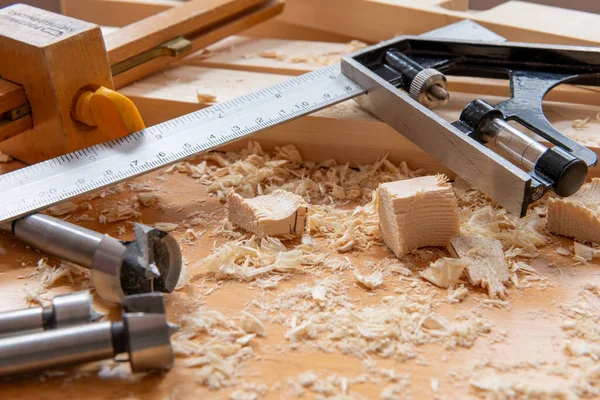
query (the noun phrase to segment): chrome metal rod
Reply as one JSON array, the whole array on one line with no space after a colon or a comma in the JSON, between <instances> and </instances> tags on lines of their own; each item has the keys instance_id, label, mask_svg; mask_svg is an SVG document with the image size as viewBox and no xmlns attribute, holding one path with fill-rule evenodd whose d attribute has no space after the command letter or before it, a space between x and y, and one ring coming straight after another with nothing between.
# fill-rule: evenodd
<instances>
[{"instance_id":1,"label":"chrome metal rod","mask_svg":"<svg viewBox=\"0 0 600 400\"><path fill-rule=\"evenodd\" d=\"M100 360L113 357L114 353L112 343L111 321L90 324L11 337L0 340L0 376L4 376L35 371L58 366Z\"/></svg>"},{"instance_id":2,"label":"chrome metal rod","mask_svg":"<svg viewBox=\"0 0 600 400\"><path fill-rule=\"evenodd\" d=\"M100 245L102 240L105 235L61 220L47 215L39 214L33 214L17 220L13 224L13 232L19 239L35 248L44 252L85 267L91 268L93 258Z\"/></svg>"},{"instance_id":3,"label":"chrome metal rod","mask_svg":"<svg viewBox=\"0 0 600 400\"><path fill-rule=\"evenodd\" d=\"M97 312L92 307L93 299L88 290L79 292L56 296L52 300L51 306L47 307L36 307L0 313L0 337L18 334L40 332L47 329L61 328L88 323L97 320L104 315Z\"/></svg>"}]
</instances>

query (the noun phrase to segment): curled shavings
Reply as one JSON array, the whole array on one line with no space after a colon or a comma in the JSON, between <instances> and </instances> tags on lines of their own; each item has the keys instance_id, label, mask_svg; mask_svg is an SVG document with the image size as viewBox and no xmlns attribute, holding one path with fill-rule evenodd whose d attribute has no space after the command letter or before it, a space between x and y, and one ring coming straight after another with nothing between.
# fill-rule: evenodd
<instances>
[{"instance_id":1,"label":"curled shavings","mask_svg":"<svg viewBox=\"0 0 600 400\"><path fill-rule=\"evenodd\" d=\"M99 216L99 222L102 224L106 224L129 219L134 218L139 218L142 214L138 211L139 207L139 203L136 198L126 201L122 202L116 206L112 207L102 210Z\"/></svg>"},{"instance_id":2,"label":"curled shavings","mask_svg":"<svg viewBox=\"0 0 600 400\"><path fill-rule=\"evenodd\" d=\"M577 130L581 130L587 128L591 118L587 117L583 119L577 119L573 121L571 126Z\"/></svg>"},{"instance_id":3,"label":"curled shavings","mask_svg":"<svg viewBox=\"0 0 600 400\"><path fill-rule=\"evenodd\" d=\"M461 225L461 230L467 233L483 236L496 239L502 243L505 250L505 256L508 258L519 256L524 257L536 257L539 253L537 248L546 244L548 239L542 234L545 228L545 207L539 206L532 208L525 217L521 218L515 215L507 213L505 209L496 209L489 205L475 210L462 211L463 217Z\"/></svg>"},{"instance_id":4,"label":"curled shavings","mask_svg":"<svg viewBox=\"0 0 600 400\"><path fill-rule=\"evenodd\" d=\"M54 206L47 209L46 212L47 213L52 216L61 216L72 213L72 212L76 211L78 207L75 203L68 201L57 204L57 205Z\"/></svg>"},{"instance_id":5,"label":"curled shavings","mask_svg":"<svg viewBox=\"0 0 600 400\"><path fill-rule=\"evenodd\" d=\"M302 244L288 250L279 239L268 237L259 240L254 236L249 239L228 242L214 250L212 254L199 262L195 267L202 267L214 275L216 279L229 279L252 280L260 276L275 272L285 273L298 271L307 266L319 265L326 256L322 253L315 252L307 246Z\"/></svg>"},{"instance_id":6,"label":"curled shavings","mask_svg":"<svg viewBox=\"0 0 600 400\"><path fill-rule=\"evenodd\" d=\"M196 92L196 96L198 101L198 103L205 105L212 105L216 103L216 96L211 94Z\"/></svg>"},{"instance_id":7,"label":"curled shavings","mask_svg":"<svg viewBox=\"0 0 600 400\"><path fill-rule=\"evenodd\" d=\"M249 142L246 149L237 153L210 153L201 157L198 163L187 162L175 164L167 170L185 173L207 185L209 192L214 194L223 202L231 191L235 192L247 198L270 193L277 189L284 189L303 197L328 200L333 203L350 200L363 200L371 198L371 194L379 183L416 176L415 172L411 171L404 162L396 166L384 157L371 165L356 165L355 169L348 164L339 165L333 160L317 163L305 162L296 148L291 145L276 147L274 152L265 153L257 142Z\"/></svg>"},{"instance_id":8,"label":"curled shavings","mask_svg":"<svg viewBox=\"0 0 600 400\"><path fill-rule=\"evenodd\" d=\"M575 260L584 263L591 260L596 257L600 257L600 250L584 245L574 240L574 252L575 254L573 258Z\"/></svg>"},{"instance_id":9,"label":"curled shavings","mask_svg":"<svg viewBox=\"0 0 600 400\"><path fill-rule=\"evenodd\" d=\"M171 232L177 229L178 229L179 225L175 223L167 222L158 222L154 224L154 228L161 230L165 232Z\"/></svg>"},{"instance_id":10,"label":"curled shavings","mask_svg":"<svg viewBox=\"0 0 600 400\"><path fill-rule=\"evenodd\" d=\"M446 288L458 284L461 276L464 270L467 266L467 262L463 259L442 258L430 264L429 268L421 272L420 276L439 287Z\"/></svg>"},{"instance_id":11,"label":"curled shavings","mask_svg":"<svg viewBox=\"0 0 600 400\"><path fill-rule=\"evenodd\" d=\"M366 288L370 290L373 290L382 285L384 281L383 279L383 275L380 271L376 271L368 275L363 275L358 272L358 270L354 270L353 274L357 281L359 283Z\"/></svg>"},{"instance_id":12,"label":"curled shavings","mask_svg":"<svg viewBox=\"0 0 600 400\"><path fill-rule=\"evenodd\" d=\"M38 261L36 269L29 275L30 277L39 276L39 283L38 287L26 293L28 303L36 303L42 305L40 295L44 294L49 289L59 284L64 278L69 284L73 284L76 277L81 284L88 283L90 276L89 271L85 270L78 266L70 263L61 263L58 265L53 265L49 264L48 259L44 257L39 260Z\"/></svg>"},{"instance_id":13,"label":"curled shavings","mask_svg":"<svg viewBox=\"0 0 600 400\"><path fill-rule=\"evenodd\" d=\"M251 314L245 311L242 311L242 316L240 319L240 327L246 332L251 334L253 333L263 337L266 336L266 331L264 326L258 318Z\"/></svg>"},{"instance_id":14,"label":"curled shavings","mask_svg":"<svg viewBox=\"0 0 600 400\"><path fill-rule=\"evenodd\" d=\"M345 253L350 251L367 249L374 243L374 239L379 239L379 229L376 208L377 201L375 192L372 201L364 206L358 206L352 210L348 210L340 209L334 206L323 205L311 206L307 220L307 230L316 237L324 237L328 238L329 243L338 253Z\"/></svg>"}]
</instances>

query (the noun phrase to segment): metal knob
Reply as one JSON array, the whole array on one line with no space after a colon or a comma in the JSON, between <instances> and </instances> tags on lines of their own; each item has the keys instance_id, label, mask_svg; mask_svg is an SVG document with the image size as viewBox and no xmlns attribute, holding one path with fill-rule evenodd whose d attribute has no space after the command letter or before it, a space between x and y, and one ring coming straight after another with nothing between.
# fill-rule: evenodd
<instances>
[{"instance_id":1,"label":"metal knob","mask_svg":"<svg viewBox=\"0 0 600 400\"><path fill-rule=\"evenodd\" d=\"M449 94L446 89L447 87L447 81L445 75L438 71L432 68L424 68L402 52L393 49L386 51L385 58L386 63L396 70L402 75L404 86L407 90L412 98L427 107L432 108L438 105L445 105L449 100Z\"/></svg>"}]
</instances>

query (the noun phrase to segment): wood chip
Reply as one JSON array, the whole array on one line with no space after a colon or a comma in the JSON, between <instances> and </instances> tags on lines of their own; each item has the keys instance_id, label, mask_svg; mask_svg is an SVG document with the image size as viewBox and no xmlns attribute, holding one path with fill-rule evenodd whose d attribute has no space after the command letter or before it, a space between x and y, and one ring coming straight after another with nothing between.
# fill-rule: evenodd
<instances>
[{"instance_id":1,"label":"wood chip","mask_svg":"<svg viewBox=\"0 0 600 400\"><path fill-rule=\"evenodd\" d=\"M287 234L302 235L304 231L308 209L307 205L301 197L285 190L277 190L268 195L259 196L254 198L246 199L235 193L231 193L228 197L228 219L232 224L255 234L260 237L285 235Z\"/></svg>"},{"instance_id":2,"label":"wood chip","mask_svg":"<svg viewBox=\"0 0 600 400\"><path fill-rule=\"evenodd\" d=\"M466 262L466 274L470 282L474 285L478 285L486 289L490 298L494 298L498 297L502 298L506 298L506 289L504 284L508 282L510 278L508 265L504 257L504 253L502 243L498 240L477 235L458 235L451 238L448 250L455 256Z\"/></svg>"},{"instance_id":3,"label":"wood chip","mask_svg":"<svg viewBox=\"0 0 600 400\"><path fill-rule=\"evenodd\" d=\"M357 281L363 286L370 290L373 290L383 284L383 275L380 271L376 271L371 274L367 275L363 275L358 272L358 270L354 270L353 274Z\"/></svg>"},{"instance_id":4,"label":"wood chip","mask_svg":"<svg viewBox=\"0 0 600 400\"><path fill-rule=\"evenodd\" d=\"M178 224L169 222L158 222L154 224L154 228L161 230L165 232L170 232L176 230L179 226Z\"/></svg>"},{"instance_id":5,"label":"wood chip","mask_svg":"<svg viewBox=\"0 0 600 400\"><path fill-rule=\"evenodd\" d=\"M451 186L443 176L427 176L417 178L381 184L379 188L379 223L382 237L385 243L394 253L398 257L418 248L428 246L444 246L448 245L450 238L458 232L459 221L457 201Z\"/></svg>"},{"instance_id":6,"label":"wood chip","mask_svg":"<svg viewBox=\"0 0 600 400\"><path fill-rule=\"evenodd\" d=\"M591 242L600 244L600 179L594 178L591 182L585 185L575 194L567 198L548 198L547 228L550 232L560 235L570 237L582 242Z\"/></svg>"},{"instance_id":7,"label":"wood chip","mask_svg":"<svg viewBox=\"0 0 600 400\"><path fill-rule=\"evenodd\" d=\"M216 103L216 96L210 94L197 92L196 95L199 104L211 105L215 103Z\"/></svg>"},{"instance_id":8,"label":"wood chip","mask_svg":"<svg viewBox=\"0 0 600 400\"><path fill-rule=\"evenodd\" d=\"M467 265L466 261L462 259L442 258L431 264L429 268L421 272L420 276L439 287L446 288L453 286L459 283L459 279Z\"/></svg>"},{"instance_id":9,"label":"wood chip","mask_svg":"<svg viewBox=\"0 0 600 400\"><path fill-rule=\"evenodd\" d=\"M45 211L50 215L55 216L62 216L73 212L77 210L77 206L74 202L66 201L49 208Z\"/></svg>"}]
</instances>

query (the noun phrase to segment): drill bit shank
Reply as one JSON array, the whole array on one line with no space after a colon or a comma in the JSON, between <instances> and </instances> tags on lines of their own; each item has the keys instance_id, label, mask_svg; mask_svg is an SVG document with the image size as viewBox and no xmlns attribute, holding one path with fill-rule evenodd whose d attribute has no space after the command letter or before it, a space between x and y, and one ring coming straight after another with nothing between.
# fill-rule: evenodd
<instances>
[{"instance_id":1,"label":"drill bit shank","mask_svg":"<svg viewBox=\"0 0 600 400\"><path fill-rule=\"evenodd\" d=\"M107 359L122 353L128 353L132 372L141 372L159 369L169 369L173 363L173 354L170 342L170 336L173 331L173 326L167 322L162 294L157 293L132 296L124 300L123 321L112 322L100 322L16 336L0 339L0 376L4 376L37 371L50 368ZM143 307L138 305L144 303Z\"/></svg>"}]
</instances>

